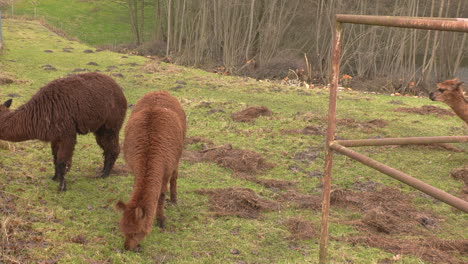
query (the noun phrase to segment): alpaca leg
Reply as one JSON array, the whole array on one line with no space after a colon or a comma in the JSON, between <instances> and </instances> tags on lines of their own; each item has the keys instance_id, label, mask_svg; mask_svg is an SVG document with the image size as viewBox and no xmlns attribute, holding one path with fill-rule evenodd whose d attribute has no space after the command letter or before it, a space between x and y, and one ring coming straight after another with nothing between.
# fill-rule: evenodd
<instances>
[{"instance_id":1,"label":"alpaca leg","mask_svg":"<svg viewBox=\"0 0 468 264\"><path fill-rule=\"evenodd\" d=\"M75 144L76 144L76 134L74 137L59 141L57 145L57 155L55 167L55 174L54 178L59 179L59 191L66 191L66 185L65 176L66 172L70 169L69 166L71 166L71 161Z\"/></svg>"},{"instance_id":2,"label":"alpaca leg","mask_svg":"<svg viewBox=\"0 0 468 264\"><path fill-rule=\"evenodd\" d=\"M177 202L177 182L178 174L178 170L177 167L173 174L170 180L170 201L174 204L178 203Z\"/></svg>"},{"instance_id":3,"label":"alpaca leg","mask_svg":"<svg viewBox=\"0 0 468 264\"><path fill-rule=\"evenodd\" d=\"M51 146L53 158L54 167L56 166L57 162L57 157L58 145L58 141L52 141L51 144ZM57 181L58 181L57 170L55 170L55 173L52 179L52 180Z\"/></svg>"},{"instance_id":4,"label":"alpaca leg","mask_svg":"<svg viewBox=\"0 0 468 264\"><path fill-rule=\"evenodd\" d=\"M165 228L165 222L164 209L165 193L163 192L162 191L157 202L157 205L156 218L158 226L163 229Z\"/></svg>"},{"instance_id":5,"label":"alpaca leg","mask_svg":"<svg viewBox=\"0 0 468 264\"><path fill-rule=\"evenodd\" d=\"M104 153L104 164L101 176L103 178L108 176L120 152L119 143L118 133L113 130L109 130L102 127L95 133L96 141L101 148L103 149Z\"/></svg>"}]
</instances>

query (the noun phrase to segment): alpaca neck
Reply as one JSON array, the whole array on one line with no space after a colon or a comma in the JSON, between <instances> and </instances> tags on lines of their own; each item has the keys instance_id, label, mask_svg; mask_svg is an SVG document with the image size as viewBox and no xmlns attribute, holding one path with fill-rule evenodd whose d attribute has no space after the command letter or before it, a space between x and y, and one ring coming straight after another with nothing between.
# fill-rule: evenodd
<instances>
[{"instance_id":1,"label":"alpaca neck","mask_svg":"<svg viewBox=\"0 0 468 264\"><path fill-rule=\"evenodd\" d=\"M463 120L467 123L468 123L468 103L465 98L457 98L457 100L448 104L457 115Z\"/></svg>"},{"instance_id":2,"label":"alpaca neck","mask_svg":"<svg viewBox=\"0 0 468 264\"><path fill-rule=\"evenodd\" d=\"M145 170L141 172L135 171L135 178L134 189L131 200L148 210L148 213L153 216L155 215L157 203L161 192L163 172L159 169L150 169ZM154 167L157 163L151 166L149 167Z\"/></svg>"},{"instance_id":3,"label":"alpaca neck","mask_svg":"<svg viewBox=\"0 0 468 264\"><path fill-rule=\"evenodd\" d=\"M32 131L34 124L30 118L28 118L26 111L22 110L11 111L0 116L0 139L8 141L17 142L29 140L34 138L32 135Z\"/></svg>"}]
</instances>

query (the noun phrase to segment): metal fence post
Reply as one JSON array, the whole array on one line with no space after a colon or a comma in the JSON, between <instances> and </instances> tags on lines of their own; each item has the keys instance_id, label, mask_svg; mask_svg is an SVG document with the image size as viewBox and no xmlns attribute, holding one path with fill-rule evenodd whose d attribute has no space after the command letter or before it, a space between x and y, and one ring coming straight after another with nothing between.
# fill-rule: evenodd
<instances>
[{"instance_id":1,"label":"metal fence post","mask_svg":"<svg viewBox=\"0 0 468 264\"><path fill-rule=\"evenodd\" d=\"M330 202L332 165L333 157L333 149L329 148L334 143L336 124L336 110L337 94L339 78L339 71L341 51L342 41L342 23L338 21L335 21L335 27L332 50L333 54L332 59L332 63L331 80L329 102L328 127L327 132L326 157L323 182L322 208L321 231L320 243L319 260L319 264L325 264L327 257L327 249L329 234L329 230L328 232Z\"/></svg>"},{"instance_id":2,"label":"metal fence post","mask_svg":"<svg viewBox=\"0 0 468 264\"><path fill-rule=\"evenodd\" d=\"M342 23L363 24L390 27L410 28L430 30L451 31L468 33L468 19L464 18L436 18L375 16L359 15L351 15L337 14L335 17L335 33L332 45L332 67L330 91L327 137L326 149L327 151L325 162L324 171L322 205L322 217L319 258L319 263L323 264L327 263L327 252L329 231L328 230L332 173L333 155L334 151L341 153L396 179L423 192L464 212L468 212L468 203L461 199L453 196L435 187L429 185L402 172L385 165L370 158L347 148L355 146L370 146L393 145L443 143L464 142L468 142L468 136L450 136L428 137L396 138L372 139L346 140L341 140L335 141L336 123L336 113L337 93L342 36Z\"/></svg>"}]
</instances>

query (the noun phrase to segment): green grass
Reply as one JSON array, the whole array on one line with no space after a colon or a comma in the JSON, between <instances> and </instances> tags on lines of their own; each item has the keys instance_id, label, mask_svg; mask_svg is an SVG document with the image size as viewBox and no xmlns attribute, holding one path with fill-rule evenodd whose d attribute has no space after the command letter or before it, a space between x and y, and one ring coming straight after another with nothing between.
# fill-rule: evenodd
<instances>
[{"instance_id":1,"label":"green grass","mask_svg":"<svg viewBox=\"0 0 468 264\"><path fill-rule=\"evenodd\" d=\"M265 198L274 198L277 192L246 180L231 178L232 172L211 163L198 163L180 162L179 204L167 206L167 228L164 232L157 228L142 242L143 252L138 253L123 251L123 238L116 226L121 214L113 209L117 199L127 201L132 190L133 176L119 171L106 179L95 179L102 162L101 152L90 134L78 138L71 171L66 175L69 190L64 193L57 193L57 183L51 180L53 171L49 144L33 141L14 143L12 150L0 149L0 193L16 197L16 213L1 215L2 222L13 220L30 226L30 231L7 233L12 241L38 239L44 242L41 246L25 247L22 254L9 256L10 260L38 263L54 259L62 263L195 263L318 263L318 238L301 241L289 241L290 233L282 223L287 218L300 215L313 223L318 232L320 221L320 212L286 207L280 211L263 213L261 218L252 220L233 217L212 217L207 196L195 193L198 189L209 188L243 187L252 189ZM277 166L257 177L297 181L298 190L305 194L318 194L319 178L310 178L305 173L290 171L289 166L300 163L293 159L294 155L311 147L320 150L324 149L324 138L320 136L282 134L282 129L299 129L309 125L326 127L328 100L327 90L322 88L308 90L308 96L299 88L241 78L216 75L199 70L160 63L158 72L148 73L142 69L148 60L142 57L119 54L106 51L90 53L82 51L93 48L79 42L62 39L36 22L5 19L4 24L5 49L0 56L0 68L2 72L14 77L17 83L0 86L1 103L15 94L13 109L27 101L40 87L54 79L67 75L77 68L102 71L108 74L121 73L125 78L114 77L122 86L129 103L133 103L147 92L155 90L168 90L181 101L188 117L188 137L199 136L213 140L217 145L231 143L233 147L256 151ZM418 107L431 104L448 109L445 105L422 98L391 97L387 95L373 95L350 91L339 92L338 118L351 118L361 122L376 119L388 120L388 126L367 131L360 127L338 126L338 136L348 139L382 137L460 135L467 134L462 122L456 117L425 116L393 112L396 107ZM450 170L466 165L466 154L414 146L410 147L364 147L357 150L453 194L457 194L463 185L449 176ZM415 190L341 155L334 158L333 183L336 188L350 188L356 180L364 181L369 180L400 188L405 192L418 194ZM442 238L467 239L466 227L467 215L453 210L447 205L421 198L413 200L417 208L430 209L445 219L433 233ZM331 240L329 248L330 263L375 263L393 255L379 249L352 245ZM344 236L358 232L354 228L338 221L361 216L353 211L332 208L331 236ZM232 122L231 114L246 107L265 105L273 111L273 116L259 118L252 124ZM323 170L325 154L321 151L317 159L309 164L299 164L308 171ZM416 257L404 255L398 263L425 263ZM211 102L211 107L225 110L214 114L207 114L209 108L199 106L203 102ZM186 81L184 88L175 91L176 81ZM86 242L82 244L72 242L78 236L83 236ZM46 71L42 66L48 64L54 66L57 71ZM116 166L122 168L125 162L119 157ZM405 105L389 104L394 100L401 100ZM63 52L64 47L73 48L71 53ZM108 66L119 67L107 73ZM86 65L90 62L97 62L98 66ZM69 4L82 5L79 0ZM52 5L54 1L40 1ZM238 250L240 254L233 254L231 250Z\"/></svg>"},{"instance_id":2,"label":"green grass","mask_svg":"<svg viewBox=\"0 0 468 264\"><path fill-rule=\"evenodd\" d=\"M67 0L56 1L54 0L39 0L35 1L27 0L20 0L15 2L12 6L4 10L4 14L8 15L23 16L36 19L42 19L54 27L64 32L69 36L77 38L86 43L93 45L116 45L124 43L130 43L133 41L128 10L124 5L118 4L112 1L89 1ZM147 14L145 18L147 30L145 34L148 40L150 35L151 25L153 18L151 5L146 7Z\"/></svg>"}]
</instances>

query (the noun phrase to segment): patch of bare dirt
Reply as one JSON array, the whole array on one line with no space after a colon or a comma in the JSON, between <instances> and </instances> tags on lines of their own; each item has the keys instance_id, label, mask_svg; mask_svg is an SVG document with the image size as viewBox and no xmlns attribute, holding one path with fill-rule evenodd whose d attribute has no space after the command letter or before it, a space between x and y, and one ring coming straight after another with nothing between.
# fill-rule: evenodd
<instances>
[{"instance_id":1,"label":"patch of bare dirt","mask_svg":"<svg viewBox=\"0 0 468 264\"><path fill-rule=\"evenodd\" d=\"M319 126L307 126L307 127L300 129L291 129L287 130L285 129L281 130L281 133L284 134L294 134L313 135L325 135L325 129Z\"/></svg>"},{"instance_id":2,"label":"patch of bare dirt","mask_svg":"<svg viewBox=\"0 0 468 264\"><path fill-rule=\"evenodd\" d=\"M213 141L210 140L202 137L196 136L192 137L187 137L185 140L185 144L192 144L203 143L208 145L209 146L214 146L214 145Z\"/></svg>"},{"instance_id":3,"label":"patch of bare dirt","mask_svg":"<svg viewBox=\"0 0 468 264\"><path fill-rule=\"evenodd\" d=\"M259 197L253 190L246 188L226 188L224 189L204 189L196 191L199 194L208 195L210 198L210 208L213 212L215 216L238 216L238 217L254 219L259 217L261 212L266 211L277 210L281 207L279 203Z\"/></svg>"},{"instance_id":4,"label":"patch of bare dirt","mask_svg":"<svg viewBox=\"0 0 468 264\"><path fill-rule=\"evenodd\" d=\"M162 71L169 72L183 72L184 70L176 65L171 63L163 64L159 60L155 59L155 60L150 61L143 66L142 69L144 72L149 73L164 72Z\"/></svg>"},{"instance_id":5,"label":"patch of bare dirt","mask_svg":"<svg viewBox=\"0 0 468 264\"><path fill-rule=\"evenodd\" d=\"M236 172L255 173L262 170L273 168L274 164L267 162L260 154L249 150L235 149L234 150L230 144L219 146L197 151L190 151L186 150L183 152L182 159L191 162L213 162L221 166L232 170Z\"/></svg>"},{"instance_id":6,"label":"patch of bare dirt","mask_svg":"<svg viewBox=\"0 0 468 264\"><path fill-rule=\"evenodd\" d=\"M337 190L331 193L331 201L332 205L354 210L358 211L363 215L361 219L341 222L346 224L350 224L354 226L360 231L360 235L334 239L344 241L354 244L359 244L372 247L376 247L397 254L408 254L416 256L426 261L437 263L464 263L455 256L467 253L468 240L443 240L433 236L432 233L437 228L441 218L433 215L432 213L418 210L410 203L413 196L405 194L397 189L389 187L384 187L377 191L373 191L355 192L351 190ZM426 238L401 239L397 237L403 235L423 236Z\"/></svg>"},{"instance_id":7,"label":"patch of bare dirt","mask_svg":"<svg viewBox=\"0 0 468 264\"><path fill-rule=\"evenodd\" d=\"M413 255L425 261L433 263L443 263L460 264L467 263L462 260L455 257L458 255L466 255L468 251L468 240L444 240L436 237L432 237L421 239L409 240L405 239L405 240L389 237L388 236L384 237L376 234L369 233L367 234L358 236L339 238L335 238L336 240L343 241L356 245L356 244L383 249L394 254L405 255Z\"/></svg>"},{"instance_id":8,"label":"patch of bare dirt","mask_svg":"<svg viewBox=\"0 0 468 264\"><path fill-rule=\"evenodd\" d=\"M441 220L429 213L416 210L411 202L412 196L403 193L397 189L389 187L384 187L377 191L355 192L351 190L344 189L336 190L331 193L331 204L342 207L359 211L363 214L363 218L359 220L348 222L358 228L358 229L389 234L419 234L424 233L425 229L419 227L424 227L427 229L437 228L437 223Z\"/></svg>"},{"instance_id":9,"label":"patch of bare dirt","mask_svg":"<svg viewBox=\"0 0 468 264\"><path fill-rule=\"evenodd\" d=\"M434 237L422 239L418 236L433 236L433 232L438 228L438 224L442 219L429 212L418 210L411 204L412 195L408 195L395 188L385 186L379 183L369 181L365 182L356 182L353 188L361 191L359 192L347 189L339 189L331 192L331 207L340 207L362 213L362 218L344 221L339 223L352 225L360 231L360 235L356 236L333 238L337 240L379 248L397 254L410 254L432 263L464 263L455 256L465 254L466 257L468 240L444 240ZM321 210L321 195L304 195L293 190L289 190L281 195L275 200L288 207L292 206L303 209ZM411 235L417 237L410 240L397 238L403 235ZM453 173L458 175L458 170Z\"/></svg>"},{"instance_id":10,"label":"patch of bare dirt","mask_svg":"<svg viewBox=\"0 0 468 264\"><path fill-rule=\"evenodd\" d=\"M317 236L317 233L314 226L313 227L313 223L304 219L300 216L296 216L288 219L284 222L284 224L288 229L290 231L291 235L290 239L295 240L302 240L311 239Z\"/></svg>"},{"instance_id":11,"label":"patch of bare dirt","mask_svg":"<svg viewBox=\"0 0 468 264\"><path fill-rule=\"evenodd\" d=\"M450 116L454 116L454 114L452 111L441 108L434 106L429 105L425 105L419 108L410 108L402 107L394 109L393 111L397 112L412 113L422 115L426 115L433 114L439 116L445 115Z\"/></svg>"},{"instance_id":12,"label":"patch of bare dirt","mask_svg":"<svg viewBox=\"0 0 468 264\"><path fill-rule=\"evenodd\" d=\"M381 119L376 119L368 121L363 121L361 122L353 119L347 118L343 118L345 119L337 119L336 121L337 125L346 126L348 127L359 128L366 130L371 130L377 128L382 128L387 126L388 125L388 121Z\"/></svg>"},{"instance_id":13,"label":"patch of bare dirt","mask_svg":"<svg viewBox=\"0 0 468 264\"><path fill-rule=\"evenodd\" d=\"M234 121L241 122L252 122L257 118L261 116L271 116L273 112L266 107L264 106L253 106L232 114L232 118Z\"/></svg>"},{"instance_id":14,"label":"patch of bare dirt","mask_svg":"<svg viewBox=\"0 0 468 264\"><path fill-rule=\"evenodd\" d=\"M460 180L464 182L464 186L461 191L461 196L460 198L466 201L468 201L468 167L465 167L461 168L453 169L450 174L451 174L452 177L458 180Z\"/></svg>"},{"instance_id":15,"label":"patch of bare dirt","mask_svg":"<svg viewBox=\"0 0 468 264\"><path fill-rule=\"evenodd\" d=\"M360 191L364 191L368 192L375 191L383 187L384 185L378 182L370 181L355 181L353 184L353 189Z\"/></svg>"},{"instance_id":16,"label":"patch of bare dirt","mask_svg":"<svg viewBox=\"0 0 468 264\"><path fill-rule=\"evenodd\" d=\"M423 147L430 149L443 149L448 151L457 152L465 152L465 150L457 147L451 144L447 143L433 143L431 144L420 144L416 146L414 145L401 145L400 147L406 148Z\"/></svg>"},{"instance_id":17,"label":"patch of bare dirt","mask_svg":"<svg viewBox=\"0 0 468 264\"><path fill-rule=\"evenodd\" d=\"M308 164L312 163L320 154L321 151L318 149L313 148L309 148L306 150L302 151L295 154L293 158L296 162L297 161Z\"/></svg>"},{"instance_id":18,"label":"patch of bare dirt","mask_svg":"<svg viewBox=\"0 0 468 264\"><path fill-rule=\"evenodd\" d=\"M277 199L277 201L281 203L286 204L287 207L296 207L301 209L305 209L320 210L321 206L322 200L320 195L310 195L302 194L298 192L293 190L290 190L285 193L282 193Z\"/></svg>"},{"instance_id":19,"label":"patch of bare dirt","mask_svg":"<svg viewBox=\"0 0 468 264\"><path fill-rule=\"evenodd\" d=\"M112 167L111 174L122 175L126 175L131 174L131 170L126 165L116 164Z\"/></svg>"},{"instance_id":20,"label":"patch of bare dirt","mask_svg":"<svg viewBox=\"0 0 468 264\"><path fill-rule=\"evenodd\" d=\"M16 205L18 198L5 192L0 188L0 263L5 260L5 263L32 263L29 255L28 254L29 249L34 248L45 248L48 244L44 240L44 234L36 231L32 228L32 223L29 219L18 216Z\"/></svg>"},{"instance_id":21,"label":"patch of bare dirt","mask_svg":"<svg viewBox=\"0 0 468 264\"><path fill-rule=\"evenodd\" d=\"M6 76L0 73L0 85L11 84L15 82L16 81L12 78L8 76Z\"/></svg>"},{"instance_id":22,"label":"patch of bare dirt","mask_svg":"<svg viewBox=\"0 0 468 264\"><path fill-rule=\"evenodd\" d=\"M71 242L79 244L87 244L88 242L88 240L86 238L83 234L80 234L71 238L70 239Z\"/></svg>"},{"instance_id":23,"label":"patch of bare dirt","mask_svg":"<svg viewBox=\"0 0 468 264\"><path fill-rule=\"evenodd\" d=\"M458 180L459 180L463 181L465 185L468 185L468 167L465 167L461 168L453 169L450 174L451 174L452 177Z\"/></svg>"}]
</instances>

